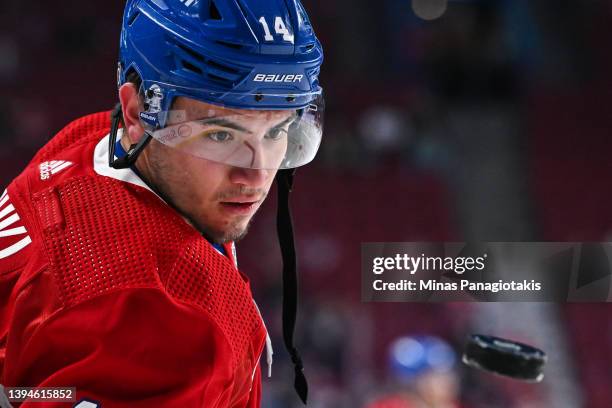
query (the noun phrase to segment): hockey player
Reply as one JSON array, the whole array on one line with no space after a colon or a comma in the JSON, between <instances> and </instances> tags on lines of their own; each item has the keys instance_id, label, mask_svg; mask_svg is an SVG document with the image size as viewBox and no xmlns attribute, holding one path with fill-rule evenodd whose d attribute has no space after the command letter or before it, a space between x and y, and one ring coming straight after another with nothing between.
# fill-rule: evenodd
<instances>
[{"instance_id":1,"label":"hockey player","mask_svg":"<svg viewBox=\"0 0 612 408\"><path fill-rule=\"evenodd\" d=\"M119 407L259 407L261 389L259 359L265 348L271 365L271 347L263 321L252 298L248 277L238 270L234 242L242 237L276 177L279 191L279 234L284 264L284 339L296 368L296 389L305 402L307 392L300 359L292 341L296 302L295 257L287 201L293 169L313 160L321 140L323 104L318 78L323 52L299 0L128 0L125 11L120 43L118 78L120 103L113 111L90 115L72 122L39 151L21 175L10 184L0 198L0 383L7 387L76 387L77 400L88 399L86 406ZM66 406L60 403L25 403L23 407Z\"/></svg>"}]
</instances>

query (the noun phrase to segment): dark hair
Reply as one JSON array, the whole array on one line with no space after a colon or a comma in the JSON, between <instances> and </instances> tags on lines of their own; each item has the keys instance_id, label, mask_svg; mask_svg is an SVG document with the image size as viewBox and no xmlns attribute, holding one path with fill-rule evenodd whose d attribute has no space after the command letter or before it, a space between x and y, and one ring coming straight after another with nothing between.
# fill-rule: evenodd
<instances>
[{"instance_id":1,"label":"dark hair","mask_svg":"<svg viewBox=\"0 0 612 408\"><path fill-rule=\"evenodd\" d=\"M142 88L142 80L139 74L134 70L132 70L127 73L126 78L126 82L124 83L130 83L134 85L137 89L140 103L143 104L145 99L144 96L144 91Z\"/></svg>"},{"instance_id":2,"label":"dark hair","mask_svg":"<svg viewBox=\"0 0 612 408\"><path fill-rule=\"evenodd\" d=\"M134 70L132 70L127 74L126 79L126 83L130 83L134 84L140 91L142 80L139 74Z\"/></svg>"}]
</instances>

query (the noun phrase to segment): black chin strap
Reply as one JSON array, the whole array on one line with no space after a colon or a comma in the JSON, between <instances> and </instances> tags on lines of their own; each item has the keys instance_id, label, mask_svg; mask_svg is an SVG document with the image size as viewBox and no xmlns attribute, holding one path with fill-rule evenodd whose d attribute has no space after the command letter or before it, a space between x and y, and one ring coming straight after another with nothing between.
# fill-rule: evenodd
<instances>
[{"instance_id":1,"label":"black chin strap","mask_svg":"<svg viewBox=\"0 0 612 408\"><path fill-rule=\"evenodd\" d=\"M119 102L111 112L111 128L109 140L109 166L118 169L128 168L134 165L139 155L151 140L152 136L146 131L137 144L132 144L128 150L125 156L115 159L115 150L117 135L120 123L123 123L122 111L122 107Z\"/></svg>"},{"instance_id":2,"label":"black chin strap","mask_svg":"<svg viewBox=\"0 0 612 408\"><path fill-rule=\"evenodd\" d=\"M307 401L308 385L303 372L303 364L299 353L295 347L293 339L297 310L298 289L296 256L291 215L289 204L289 196L293 183L294 169L278 170L276 178L278 190L277 230L283 262L283 335L285 346L291 356L295 371L295 380L294 385L298 395L305 405Z\"/></svg>"}]
</instances>

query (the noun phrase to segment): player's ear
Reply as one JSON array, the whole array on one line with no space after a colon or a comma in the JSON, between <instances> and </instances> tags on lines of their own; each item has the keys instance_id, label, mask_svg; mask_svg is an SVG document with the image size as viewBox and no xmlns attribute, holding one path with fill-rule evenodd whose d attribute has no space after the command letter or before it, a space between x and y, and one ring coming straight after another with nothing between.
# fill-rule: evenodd
<instances>
[{"instance_id":1,"label":"player's ear","mask_svg":"<svg viewBox=\"0 0 612 408\"><path fill-rule=\"evenodd\" d=\"M138 89L133 83L128 82L122 85L119 90L119 98L122 106L123 118L126 130L131 144L137 143L144 134L144 130L139 119L141 108Z\"/></svg>"}]
</instances>

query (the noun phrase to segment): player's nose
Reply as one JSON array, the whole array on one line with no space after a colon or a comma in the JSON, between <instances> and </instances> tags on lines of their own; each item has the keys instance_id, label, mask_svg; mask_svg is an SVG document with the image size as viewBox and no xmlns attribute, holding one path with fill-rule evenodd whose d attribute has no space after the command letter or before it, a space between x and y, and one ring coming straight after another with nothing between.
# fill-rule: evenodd
<instances>
[{"instance_id":1,"label":"player's nose","mask_svg":"<svg viewBox=\"0 0 612 408\"><path fill-rule=\"evenodd\" d=\"M251 188L263 188L266 184L270 175L271 170L257 169L237 167L232 167L230 174L230 181L235 184L239 184L244 185Z\"/></svg>"}]
</instances>

